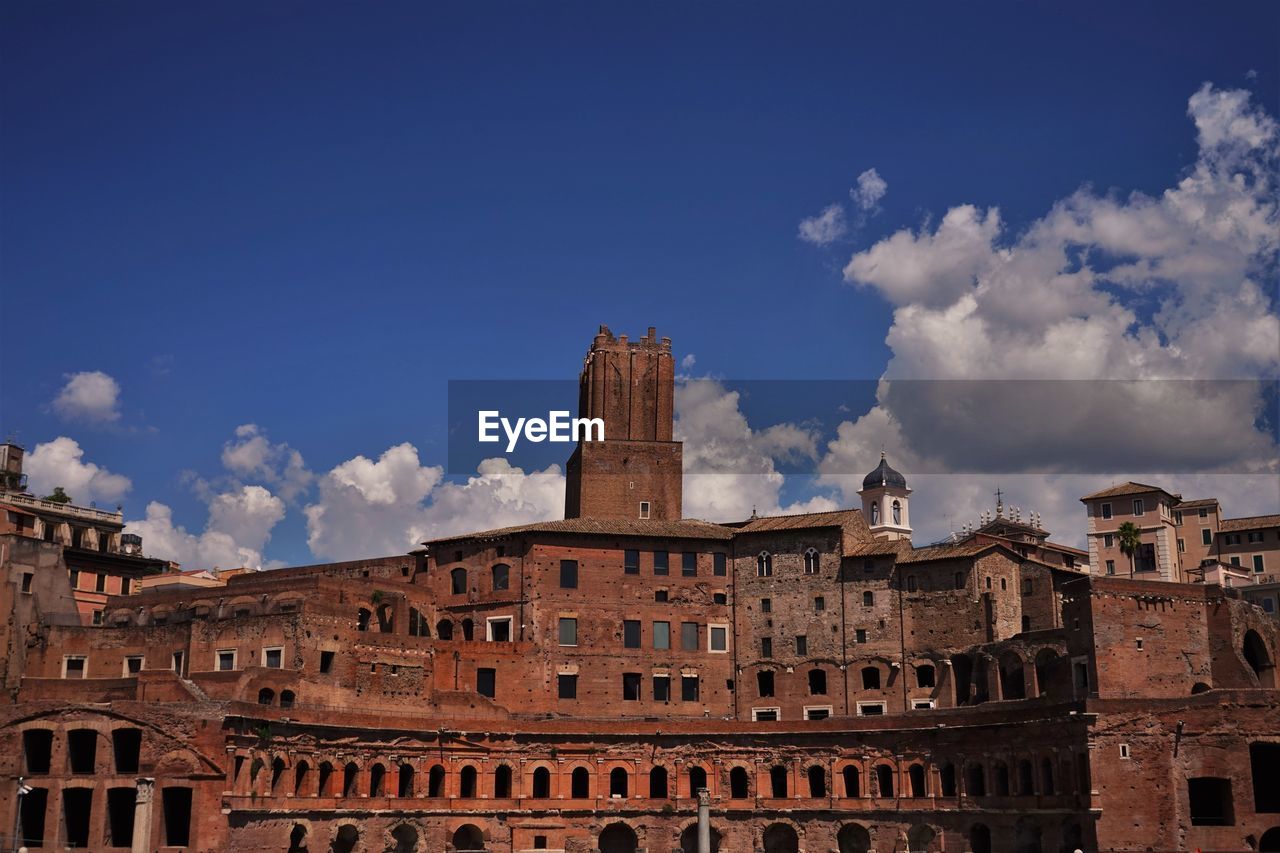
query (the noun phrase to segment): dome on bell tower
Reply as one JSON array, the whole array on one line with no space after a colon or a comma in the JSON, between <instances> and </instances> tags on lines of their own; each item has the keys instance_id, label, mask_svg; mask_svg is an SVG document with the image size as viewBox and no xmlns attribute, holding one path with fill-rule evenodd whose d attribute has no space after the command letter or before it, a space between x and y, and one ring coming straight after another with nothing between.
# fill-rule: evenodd
<instances>
[{"instance_id":1,"label":"dome on bell tower","mask_svg":"<svg viewBox=\"0 0 1280 853\"><path fill-rule=\"evenodd\" d=\"M879 465L872 471L865 476L862 485L865 490L884 486L905 489L907 484L905 478L901 473L889 466L884 452L882 451Z\"/></svg>"}]
</instances>

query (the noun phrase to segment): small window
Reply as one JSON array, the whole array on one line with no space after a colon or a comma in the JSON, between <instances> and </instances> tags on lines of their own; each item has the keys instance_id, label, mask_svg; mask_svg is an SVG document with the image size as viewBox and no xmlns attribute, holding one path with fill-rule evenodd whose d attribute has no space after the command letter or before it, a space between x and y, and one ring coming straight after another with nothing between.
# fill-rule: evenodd
<instances>
[{"instance_id":1,"label":"small window","mask_svg":"<svg viewBox=\"0 0 1280 853\"><path fill-rule=\"evenodd\" d=\"M624 673L622 679L622 699L625 701L639 701L641 697L640 695L641 673Z\"/></svg>"},{"instance_id":2,"label":"small window","mask_svg":"<svg viewBox=\"0 0 1280 853\"><path fill-rule=\"evenodd\" d=\"M772 642L772 638L768 637L765 637L760 639L761 653L761 658L772 658L773 654Z\"/></svg>"},{"instance_id":3,"label":"small window","mask_svg":"<svg viewBox=\"0 0 1280 853\"><path fill-rule=\"evenodd\" d=\"M669 592L665 589L655 590L655 603L667 603L669 600Z\"/></svg>"},{"instance_id":4,"label":"small window","mask_svg":"<svg viewBox=\"0 0 1280 853\"><path fill-rule=\"evenodd\" d=\"M650 502L646 501L641 501L639 505L639 518L644 519L650 519Z\"/></svg>"},{"instance_id":5,"label":"small window","mask_svg":"<svg viewBox=\"0 0 1280 853\"><path fill-rule=\"evenodd\" d=\"M21 591L28 594L31 592L33 577L33 573L27 572L23 572L21 580Z\"/></svg>"},{"instance_id":6,"label":"small window","mask_svg":"<svg viewBox=\"0 0 1280 853\"><path fill-rule=\"evenodd\" d=\"M123 673L125 677L134 676L141 672L144 664L144 657L140 655L129 655L124 658L124 662Z\"/></svg>"},{"instance_id":7,"label":"small window","mask_svg":"<svg viewBox=\"0 0 1280 853\"><path fill-rule=\"evenodd\" d=\"M451 593L454 595L461 595L467 593L467 572L465 568L457 568L452 570L450 574L451 580Z\"/></svg>"},{"instance_id":8,"label":"small window","mask_svg":"<svg viewBox=\"0 0 1280 853\"><path fill-rule=\"evenodd\" d=\"M64 668L63 677L67 679L84 679L87 667L87 657L78 655L69 655L64 657Z\"/></svg>"},{"instance_id":9,"label":"small window","mask_svg":"<svg viewBox=\"0 0 1280 853\"><path fill-rule=\"evenodd\" d=\"M907 580L907 592L916 592L918 587L917 580L914 575L908 575Z\"/></svg>"},{"instance_id":10,"label":"small window","mask_svg":"<svg viewBox=\"0 0 1280 853\"><path fill-rule=\"evenodd\" d=\"M935 703L933 699L925 699L923 700L912 700L912 710L927 710L935 708Z\"/></svg>"},{"instance_id":11,"label":"small window","mask_svg":"<svg viewBox=\"0 0 1280 853\"><path fill-rule=\"evenodd\" d=\"M877 690L881 689L881 675L880 670L876 667L869 666L863 668L861 672L862 688L868 690Z\"/></svg>"},{"instance_id":12,"label":"small window","mask_svg":"<svg viewBox=\"0 0 1280 853\"><path fill-rule=\"evenodd\" d=\"M1105 561L1107 575L1115 575L1115 560L1109 559Z\"/></svg>"},{"instance_id":13,"label":"small window","mask_svg":"<svg viewBox=\"0 0 1280 853\"><path fill-rule=\"evenodd\" d=\"M263 648L263 666L267 668L282 668L283 656L283 649L279 647Z\"/></svg>"},{"instance_id":14,"label":"small window","mask_svg":"<svg viewBox=\"0 0 1280 853\"><path fill-rule=\"evenodd\" d=\"M780 718L780 708L758 708L752 710L752 717L753 721L778 721Z\"/></svg>"},{"instance_id":15,"label":"small window","mask_svg":"<svg viewBox=\"0 0 1280 853\"><path fill-rule=\"evenodd\" d=\"M1254 555L1252 558L1253 571L1256 573L1264 573L1264 559L1263 555Z\"/></svg>"},{"instance_id":16,"label":"small window","mask_svg":"<svg viewBox=\"0 0 1280 853\"><path fill-rule=\"evenodd\" d=\"M727 594L722 592L713 593L713 604L720 605L727 605Z\"/></svg>"},{"instance_id":17,"label":"small window","mask_svg":"<svg viewBox=\"0 0 1280 853\"><path fill-rule=\"evenodd\" d=\"M1126 760L1130 759L1130 746L1126 743L1119 744L1119 759Z\"/></svg>"},{"instance_id":18,"label":"small window","mask_svg":"<svg viewBox=\"0 0 1280 853\"><path fill-rule=\"evenodd\" d=\"M106 584L107 576L104 574L98 574L96 577L95 591L101 593L106 593Z\"/></svg>"},{"instance_id":19,"label":"small window","mask_svg":"<svg viewBox=\"0 0 1280 853\"><path fill-rule=\"evenodd\" d=\"M867 633L866 629L855 629L855 643L864 644L867 642Z\"/></svg>"},{"instance_id":20,"label":"small window","mask_svg":"<svg viewBox=\"0 0 1280 853\"><path fill-rule=\"evenodd\" d=\"M634 575L640 573L640 569L639 550L628 549L624 551L624 574L630 574Z\"/></svg>"},{"instance_id":21,"label":"small window","mask_svg":"<svg viewBox=\"0 0 1280 853\"><path fill-rule=\"evenodd\" d=\"M697 651L699 648L699 628L698 623L692 622L682 622L681 627L681 648L685 651Z\"/></svg>"},{"instance_id":22,"label":"small window","mask_svg":"<svg viewBox=\"0 0 1280 853\"><path fill-rule=\"evenodd\" d=\"M1179 553L1186 553L1186 547L1185 540L1181 538L1177 538L1177 549Z\"/></svg>"},{"instance_id":23,"label":"small window","mask_svg":"<svg viewBox=\"0 0 1280 853\"><path fill-rule=\"evenodd\" d=\"M830 718L832 710L830 706L822 706L818 707L805 707L805 718L808 720L820 720Z\"/></svg>"},{"instance_id":24,"label":"small window","mask_svg":"<svg viewBox=\"0 0 1280 853\"><path fill-rule=\"evenodd\" d=\"M826 671L819 669L809 670L808 677L809 692L813 695L825 695L827 692L827 680Z\"/></svg>"},{"instance_id":25,"label":"small window","mask_svg":"<svg viewBox=\"0 0 1280 853\"><path fill-rule=\"evenodd\" d=\"M639 620L624 620L623 629L624 648L633 649L637 649L641 647L641 624Z\"/></svg>"},{"instance_id":26,"label":"small window","mask_svg":"<svg viewBox=\"0 0 1280 853\"><path fill-rule=\"evenodd\" d=\"M723 553L718 552L713 554L713 576L722 577L727 575L727 556Z\"/></svg>"},{"instance_id":27,"label":"small window","mask_svg":"<svg viewBox=\"0 0 1280 853\"><path fill-rule=\"evenodd\" d=\"M728 629L724 626L711 626L709 632L710 652L727 652L727 637Z\"/></svg>"},{"instance_id":28,"label":"small window","mask_svg":"<svg viewBox=\"0 0 1280 853\"><path fill-rule=\"evenodd\" d=\"M494 591L505 591L509 589L510 575L510 567L506 564L500 563L493 566L491 571L492 579L492 587Z\"/></svg>"},{"instance_id":29,"label":"small window","mask_svg":"<svg viewBox=\"0 0 1280 853\"><path fill-rule=\"evenodd\" d=\"M653 553L654 569L654 576L669 576L669 552L665 551L656 551Z\"/></svg>"},{"instance_id":30,"label":"small window","mask_svg":"<svg viewBox=\"0 0 1280 853\"><path fill-rule=\"evenodd\" d=\"M653 697L655 701L666 702L670 701L670 677L665 675L657 675L652 678L653 688Z\"/></svg>"},{"instance_id":31,"label":"small window","mask_svg":"<svg viewBox=\"0 0 1280 853\"><path fill-rule=\"evenodd\" d=\"M963 572L956 572L954 575L954 586L956 590L961 590L965 588L965 578Z\"/></svg>"},{"instance_id":32,"label":"small window","mask_svg":"<svg viewBox=\"0 0 1280 853\"><path fill-rule=\"evenodd\" d=\"M884 703L877 702L873 703L869 702L859 702L857 705L857 713L861 716L877 716L884 715L885 711L885 707Z\"/></svg>"},{"instance_id":33,"label":"small window","mask_svg":"<svg viewBox=\"0 0 1280 853\"><path fill-rule=\"evenodd\" d=\"M796 654L800 656L807 656L808 652L807 641L807 635L797 635L795 638Z\"/></svg>"},{"instance_id":34,"label":"small window","mask_svg":"<svg viewBox=\"0 0 1280 853\"><path fill-rule=\"evenodd\" d=\"M75 590L79 588L79 580L80 572L77 570L70 570L69 574L71 590Z\"/></svg>"},{"instance_id":35,"label":"small window","mask_svg":"<svg viewBox=\"0 0 1280 853\"><path fill-rule=\"evenodd\" d=\"M773 671L764 670L757 673L757 683L759 696L763 698L775 696L775 677Z\"/></svg>"},{"instance_id":36,"label":"small window","mask_svg":"<svg viewBox=\"0 0 1280 853\"><path fill-rule=\"evenodd\" d=\"M761 612L767 614L772 612L772 603L770 598L762 598L760 604L760 608Z\"/></svg>"},{"instance_id":37,"label":"small window","mask_svg":"<svg viewBox=\"0 0 1280 853\"><path fill-rule=\"evenodd\" d=\"M1102 503L1100 508L1101 510L1101 517L1104 519L1111 519L1113 516L1111 503Z\"/></svg>"},{"instance_id":38,"label":"small window","mask_svg":"<svg viewBox=\"0 0 1280 853\"><path fill-rule=\"evenodd\" d=\"M1141 516L1145 514L1144 499L1138 498L1133 500L1133 516Z\"/></svg>"},{"instance_id":39,"label":"small window","mask_svg":"<svg viewBox=\"0 0 1280 853\"><path fill-rule=\"evenodd\" d=\"M757 556L757 577L771 577L773 573L772 560L771 554L766 551L762 551Z\"/></svg>"},{"instance_id":40,"label":"small window","mask_svg":"<svg viewBox=\"0 0 1280 853\"><path fill-rule=\"evenodd\" d=\"M578 587L578 562L575 560L560 560L560 587L566 589L573 589Z\"/></svg>"},{"instance_id":41,"label":"small window","mask_svg":"<svg viewBox=\"0 0 1280 853\"><path fill-rule=\"evenodd\" d=\"M1033 579L1027 577L1023 582L1023 595L1028 596L1033 594L1034 588Z\"/></svg>"},{"instance_id":42,"label":"small window","mask_svg":"<svg viewBox=\"0 0 1280 853\"><path fill-rule=\"evenodd\" d=\"M578 678L577 674L558 674L558 699L576 699Z\"/></svg>"},{"instance_id":43,"label":"small window","mask_svg":"<svg viewBox=\"0 0 1280 853\"><path fill-rule=\"evenodd\" d=\"M935 686L936 676L935 666L930 665L917 665L916 672L917 686L923 688L931 688Z\"/></svg>"},{"instance_id":44,"label":"small window","mask_svg":"<svg viewBox=\"0 0 1280 853\"><path fill-rule=\"evenodd\" d=\"M492 668L477 668L476 689L480 695L493 699L496 695L496 670Z\"/></svg>"},{"instance_id":45,"label":"small window","mask_svg":"<svg viewBox=\"0 0 1280 853\"><path fill-rule=\"evenodd\" d=\"M236 650L219 650L216 654L217 671L230 671L236 668Z\"/></svg>"},{"instance_id":46,"label":"small window","mask_svg":"<svg viewBox=\"0 0 1280 853\"><path fill-rule=\"evenodd\" d=\"M1109 549L1114 547L1114 537L1112 533L1108 533L1103 535L1103 544L1105 548Z\"/></svg>"},{"instance_id":47,"label":"small window","mask_svg":"<svg viewBox=\"0 0 1280 853\"><path fill-rule=\"evenodd\" d=\"M814 612L821 612L825 611L825 596L814 596Z\"/></svg>"},{"instance_id":48,"label":"small window","mask_svg":"<svg viewBox=\"0 0 1280 853\"><path fill-rule=\"evenodd\" d=\"M92 612L92 625L102 625L105 613L102 609L97 609Z\"/></svg>"},{"instance_id":49,"label":"small window","mask_svg":"<svg viewBox=\"0 0 1280 853\"><path fill-rule=\"evenodd\" d=\"M334 659L335 652L331 651L322 651L321 653L319 670L321 674L326 674L331 673Z\"/></svg>"},{"instance_id":50,"label":"small window","mask_svg":"<svg viewBox=\"0 0 1280 853\"><path fill-rule=\"evenodd\" d=\"M682 576L687 577L692 577L697 576L697 552L682 552Z\"/></svg>"},{"instance_id":51,"label":"small window","mask_svg":"<svg viewBox=\"0 0 1280 853\"><path fill-rule=\"evenodd\" d=\"M804 572L807 574L816 574L819 570L820 557L818 551L811 547L804 552Z\"/></svg>"},{"instance_id":52,"label":"small window","mask_svg":"<svg viewBox=\"0 0 1280 853\"><path fill-rule=\"evenodd\" d=\"M666 621L654 621L652 624L653 648L659 650L665 650L670 649L670 622Z\"/></svg>"},{"instance_id":53,"label":"small window","mask_svg":"<svg viewBox=\"0 0 1280 853\"><path fill-rule=\"evenodd\" d=\"M698 702L700 693L699 677L695 675L683 675L681 679L682 701L691 702Z\"/></svg>"},{"instance_id":54,"label":"small window","mask_svg":"<svg viewBox=\"0 0 1280 853\"><path fill-rule=\"evenodd\" d=\"M180 676L182 675L184 662L184 653L180 651L172 652L171 661L171 669Z\"/></svg>"},{"instance_id":55,"label":"small window","mask_svg":"<svg viewBox=\"0 0 1280 853\"><path fill-rule=\"evenodd\" d=\"M864 591L862 599L864 607L872 607L874 604L874 593L871 591Z\"/></svg>"},{"instance_id":56,"label":"small window","mask_svg":"<svg viewBox=\"0 0 1280 853\"><path fill-rule=\"evenodd\" d=\"M512 642L513 617L491 617L486 619L486 639L490 642Z\"/></svg>"},{"instance_id":57,"label":"small window","mask_svg":"<svg viewBox=\"0 0 1280 853\"><path fill-rule=\"evenodd\" d=\"M577 646L577 618L559 618L559 645L564 646Z\"/></svg>"}]
</instances>

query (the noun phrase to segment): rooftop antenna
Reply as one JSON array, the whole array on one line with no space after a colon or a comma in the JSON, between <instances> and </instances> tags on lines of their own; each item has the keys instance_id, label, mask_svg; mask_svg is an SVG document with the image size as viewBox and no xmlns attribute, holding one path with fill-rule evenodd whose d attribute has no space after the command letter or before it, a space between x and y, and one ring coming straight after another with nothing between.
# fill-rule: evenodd
<instances>
[{"instance_id":1,"label":"rooftop antenna","mask_svg":"<svg viewBox=\"0 0 1280 853\"><path fill-rule=\"evenodd\" d=\"M997 498L996 513L996 517L1002 517L1004 508L1003 501L1003 492L998 486L994 494Z\"/></svg>"}]
</instances>

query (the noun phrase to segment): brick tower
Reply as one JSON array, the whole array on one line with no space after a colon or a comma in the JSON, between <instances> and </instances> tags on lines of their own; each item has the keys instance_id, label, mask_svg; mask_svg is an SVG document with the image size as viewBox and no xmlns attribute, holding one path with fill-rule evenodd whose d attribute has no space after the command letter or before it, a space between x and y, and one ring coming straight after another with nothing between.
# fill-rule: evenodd
<instances>
[{"instance_id":1,"label":"brick tower","mask_svg":"<svg viewBox=\"0 0 1280 853\"><path fill-rule=\"evenodd\" d=\"M624 335L616 338L606 326L601 326L585 359L580 379L579 417L604 419L605 441L580 442L567 464L566 517L679 519L681 515L682 483L682 444L672 440L674 403L674 365L669 337L658 340L652 326L641 340L632 342Z\"/></svg>"}]
</instances>

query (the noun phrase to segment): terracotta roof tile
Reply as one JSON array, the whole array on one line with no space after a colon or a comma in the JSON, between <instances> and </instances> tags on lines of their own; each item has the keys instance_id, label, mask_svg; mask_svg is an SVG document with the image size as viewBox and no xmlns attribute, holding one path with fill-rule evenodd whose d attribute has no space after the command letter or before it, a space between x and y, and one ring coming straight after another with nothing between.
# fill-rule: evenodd
<instances>
[{"instance_id":1,"label":"terracotta roof tile","mask_svg":"<svg viewBox=\"0 0 1280 853\"><path fill-rule=\"evenodd\" d=\"M1224 519L1219 527L1220 532L1232 532L1270 528L1280 526L1280 514L1267 515L1229 519Z\"/></svg>"},{"instance_id":2,"label":"terracotta roof tile","mask_svg":"<svg viewBox=\"0 0 1280 853\"><path fill-rule=\"evenodd\" d=\"M527 524L438 538L429 542L444 542L474 539L489 539L528 533L561 533L652 537L659 538L685 538L730 540L734 534L734 529L720 524L693 519L678 520L591 518L575 518Z\"/></svg>"},{"instance_id":3,"label":"terracotta roof tile","mask_svg":"<svg viewBox=\"0 0 1280 853\"><path fill-rule=\"evenodd\" d=\"M1130 481L1087 495L1079 500L1086 501L1099 498L1114 497L1152 492L1161 492L1180 501L1181 496L1167 491L1160 487Z\"/></svg>"}]
</instances>

